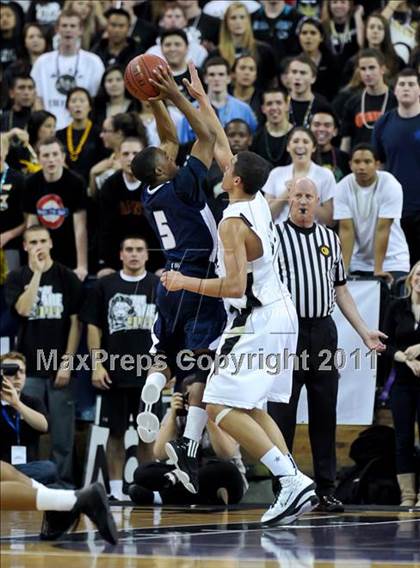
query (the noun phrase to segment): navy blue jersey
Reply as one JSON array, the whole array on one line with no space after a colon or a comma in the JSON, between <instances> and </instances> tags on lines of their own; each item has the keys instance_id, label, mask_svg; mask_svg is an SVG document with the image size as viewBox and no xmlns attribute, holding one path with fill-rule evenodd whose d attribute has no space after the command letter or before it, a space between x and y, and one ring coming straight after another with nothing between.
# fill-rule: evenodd
<instances>
[{"instance_id":1,"label":"navy blue jersey","mask_svg":"<svg viewBox=\"0 0 420 568\"><path fill-rule=\"evenodd\" d=\"M168 264L178 263L184 273L187 266L204 267L215 260L217 249L217 228L215 220L206 202L205 194L202 186L208 172L206 166L197 158L190 156L186 162L173 179L152 189L148 185L143 189L142 199L147 217L156 233Z\"/></svg>"}]
</instances>

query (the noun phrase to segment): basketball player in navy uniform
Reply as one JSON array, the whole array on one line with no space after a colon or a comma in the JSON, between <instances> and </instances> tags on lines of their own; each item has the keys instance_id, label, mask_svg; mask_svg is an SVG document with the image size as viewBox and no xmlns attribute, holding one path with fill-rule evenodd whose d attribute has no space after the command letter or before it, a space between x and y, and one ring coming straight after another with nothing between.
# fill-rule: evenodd
<instances>
[{"instance_id":1,"label":"basketball player in navy uniform","mask_svg":"<svg viewBox=\"0 0 420 568\"><path fill-rule=\"evenodd\" d=\"M185 291L214 298L224 298L230 317L216 352L215 365L208 378L203 398L210 417L228 433L253 457L261 461L279 481L279 489L271 506L264 514L261 520L263 524L285 524L293 521L304 512L312 510L318 503L313 481L299 471L276 424L262 407L267 400L288 401L291 394L293 364L286 365L283 359L274 369L270 362L272 356L296 352L298 321L296 311L289 294L279 277L276 259L278 248L277 237L268 204L260 191L268 177L269 165L263 158L251 152L239 152L235 157L226 146L221 162L224 167L223 189L229 193L229 206L225 209L218 231L218 278L201 278L179 271L170 270L163 273L161 281L168 291ZM181 472L179 479L190 477L192 457L181 452L179 446L171 442L166 445L167 454ZM223 130L215 122L214 127L218 141Z\"/></svg>"},{"instance_id":2,"label":"basketball player in navy uniform","mask_svg":"<svg viewBox=\"0 0 420 568\"><path fill-rule=\"evenodd\" d=\"M175 163L178 146L175 128L162 101L152 100L151 105L154 113L161 142L160 147L147 147L135 157L132 163L133 174L144 184L142 199L146 214L159 239L166 258L166 270L181 269L184 273L202 279L214 277L217 242L217 225L206 201L202 186L213 158L216 135L207 118L212 109L207 96L202 98L199 109L195 108L180 92L169 70L160 67L153 82L160 90L161 96L170 100L187 118L197 137L188 159L184 166L178 169ZM223 303L220 298L206 298L187 292L169 292L160 286L157 293L157 306L158 316L152 331L155 337L154 352L165 356L166 366L155 366L150 371L141 395L146 408L137 418L139 437L147 443L155 439L159 426L158 418L151 411L151 406L159 400L161 391L172 375L177 375L178 384L182 377L177 368L177 358L182 350L189 350L192 357L207 352L221 334L225 323L225 313ZM208 370L192 369L189 365L188 374L195 372L201 382L195 383L191 388L189 398L190 403L182 447L188 455L195 457L208 417L201 401ZM181 480L191 492L197 493L197 475L195 470L188 480Z\"/></svg>"}]
</instances>

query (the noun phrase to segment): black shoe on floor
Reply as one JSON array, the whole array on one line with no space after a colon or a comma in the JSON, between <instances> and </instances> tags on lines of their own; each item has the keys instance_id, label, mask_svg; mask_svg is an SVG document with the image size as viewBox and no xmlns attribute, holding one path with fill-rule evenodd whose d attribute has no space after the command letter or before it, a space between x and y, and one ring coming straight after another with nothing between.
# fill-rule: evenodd
<instances>
[{"instance_id":1,"label":"black shoe on floor","mask_svg":"<svg viewBox=\"0 0 420 568\"><path fill-rule=\"evenodd\" d=\"M315 510L315 511L320 512L326 512L330 513L335 512L344 512L344 507L342 503L332 495L325 495L319 496L319 500L320 500L319 504Z\"/></svg>"},{"instance_id":2,"label":"black shoe on floor","mask_svg":"<svg viewBox=\"0 0 420 568\"><path fill-rule=\"evenodd\" d=\"M94 483L86 488L75 492L77 499L72 511L45 511L40 536L41 540L55 540L71 529L75 527L79 518L82 513L86 515L96 526L102 538L111 544L117 544L118 539L118 535L114 520L108 504L108 500L104 489L102 485L98 483Z\"/></svg>"},{"instance_id":3,"label":"black shoe on floor","mask_svg":"<svg viewBox=\"0 0 420 568\"><path fill-rule=\"evenodd\" d=\"M64 534L72 530L75 530L80 520L80 514L73 510L69 511L45 511L43 517L40 535L40 540L51 541L56 540Z\"/></svg>"},{"instance_id":4,"label":"black shoe on floor","mask_svg":"<svg viewBox=\"0 0 420 568\"><path fill-rule=\"evenodd\" d=\"M183 437L180 441L172 441L165 444L165 449L168 456L172 461L175 467L172 473L173 473L189 492L194 494L198 493L198 462L195 456L198 447L198 443Z\"/></svg>"}]
</instances>

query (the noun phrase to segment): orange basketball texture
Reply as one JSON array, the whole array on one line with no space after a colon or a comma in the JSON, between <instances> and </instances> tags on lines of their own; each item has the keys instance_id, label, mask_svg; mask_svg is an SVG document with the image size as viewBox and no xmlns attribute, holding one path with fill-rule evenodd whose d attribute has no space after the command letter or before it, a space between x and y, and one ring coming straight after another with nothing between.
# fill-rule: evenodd
<instances>
[{"instance_id":1,"label":"orange basketball texture","mask_svg":"<svg viewBox=\"0 0 420 568\"><path fill-rule=\"evenodd\" d=\"M160 65L167 66L166 61L156 55L148 54L142 54L132 59L128 64L124 74L124 78L126 86L131 95L141 100L146 100L150 97L155 97L159 95L159 91L149 81L150 78L154 78L153 70Z\"/></svg>"}]
</instances>

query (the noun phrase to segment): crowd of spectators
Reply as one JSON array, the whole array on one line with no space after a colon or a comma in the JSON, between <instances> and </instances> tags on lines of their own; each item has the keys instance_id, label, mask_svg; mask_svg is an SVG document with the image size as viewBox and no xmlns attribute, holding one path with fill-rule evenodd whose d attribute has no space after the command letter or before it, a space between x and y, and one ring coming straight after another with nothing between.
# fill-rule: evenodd
<instances>
[{"instance_id":1,"label":"crowd of spectators","mask_svg":"<svg viewBox=\"0 0 420 568\"><path fill-rule=\"evenodd\" d=\"M226 132L233 152L250 149L264 157L273 166L265 190L275 222L286 220L289 181L306 176L316 184L320 197L316 221L336 229L340 236L346 270L353 275L381 278L397 294L398 284L420 260L420 58L419 36L420 4L418 0L274 0L253 1L143 0L0 0L1 116L0 206L2 279L2 307L6 300L10 311L2 317L1 336L18 337L15 347L24 357L9 356L28 376L25 388L45 401L49 409L39 408L47 423L37 430L52 432L53 459L63 480L72 483L72 464L65 447L72 449L75 399L69 387L70 372L57 371L55 375L41 374L34 359L36 348L56 346L60 355L75 355L80 334L79 312L87 313L85 291L95 285L96 294L103 294L94 282L111 276L127 265L124 282L143 273L129 267L120 246L126 237L140 237L148 251L147 272L157 272L165 263L140 202L141 186L130 170L131 159L147 145L159 145L159 134L147 101L134 100L124 86L124 68L134 56L150 52L166 59L180 89L189 97L182 80L188 77L188 61L192 60L198 68L212 104ZM168 106L181 144L177 162L182 165L195 138L191 126L175 107ZM210 169L206 188L210 207L219 220L223 206L222 173L215 163ZM406 368L404 378L420 374L416 365ZM106 319L105 309L93 319L97 326ZM418 310L413 309L416 330L419 326ZM39 229L24 232L35 224ZM43 251L40 259L34 251Z\"/></svg>"}]
</instances>

